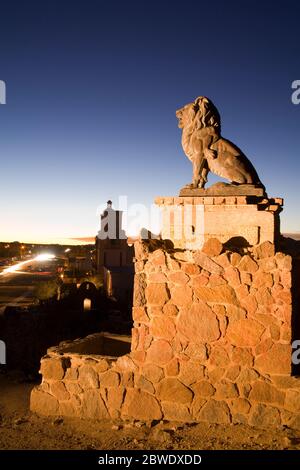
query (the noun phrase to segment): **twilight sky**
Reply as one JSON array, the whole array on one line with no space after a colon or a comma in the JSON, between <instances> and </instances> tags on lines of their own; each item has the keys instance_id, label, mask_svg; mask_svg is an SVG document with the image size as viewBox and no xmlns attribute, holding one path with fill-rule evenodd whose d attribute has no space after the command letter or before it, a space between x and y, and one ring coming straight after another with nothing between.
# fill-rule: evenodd
<instances>
[{"instance_id":1,"label":"twilight sky","mask_svg":"<svg viewBox=\"0 0 300 470\"><path fill-rule=\"evenodd\" d=\"M223 136L235 142L253 162L270 196L285 198L285 207L281 217L283 231L300 231L299 205L300 201L300 105L293 105L291 83L300 78L299 1L216 1L187 0L183 1L151 0L24 1L1 2L0 53L0 79L7 83L7 105L0 105L0 240L52 242L72 237L94 236L99 228L97 208L110 198L118 205L118 196L128 195L128 204L141 203L149 206L157 195L177 195L180 188L191 180L191 165L181 149L181 131L177 127L175 110L200 95L210 97L221 112Z\"/></svg>"}]
</instances>

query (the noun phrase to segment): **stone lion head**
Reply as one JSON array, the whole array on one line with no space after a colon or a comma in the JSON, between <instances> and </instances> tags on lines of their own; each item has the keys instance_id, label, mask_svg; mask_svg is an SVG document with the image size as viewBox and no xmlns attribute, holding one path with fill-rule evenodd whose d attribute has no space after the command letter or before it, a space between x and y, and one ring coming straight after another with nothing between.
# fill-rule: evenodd
<instances>
[{"instance_id":1,"label":"stone lion head","mask_svg":"<svg viewBox=\"0 0 300 470\"><path fill-rule=\"evenodd\" d=\"M176 116L178 119L178 128L184 128L187 126L191 126L193 130L197 130L208 127L215 127L220 132L221 128L220 117L219 113L214 105L211 100L206 97L201 96L196 98L194 102L188 104L176 111Z\"/></svg>"}]
</instances>

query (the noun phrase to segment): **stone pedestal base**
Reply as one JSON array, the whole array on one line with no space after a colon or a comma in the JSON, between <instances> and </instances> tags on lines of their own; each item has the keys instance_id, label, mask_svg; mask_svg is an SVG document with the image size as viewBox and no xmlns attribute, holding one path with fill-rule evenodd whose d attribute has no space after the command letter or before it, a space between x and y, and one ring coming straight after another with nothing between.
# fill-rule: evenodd
<instances>
[{"instance_id":1,"label":"stone pedestal base","mask_svg":"<svg viewBox=\"0 0 300 470\"><path fill-rule=\"evenodd\" d=\"M157 197L155 203L162 208L163 217L162 230L161 234L163 239L171 240L175 248L188 249L201 249L204 242L210 238L217 238L223 243L229 243L233 240L243 246L256 245L268 241L276 243L280 233L280 223L279 214L282 210L283 200L279 198L273 199L254 196L207 196Z\"/></svg>"},{"instance_id":2,"label":"stone pedestal base","mask_svg":"<svg viewBox=\"0 0 300 470\"><path fill-rule=\"evenodd\" d=\"M66 416L100 420L111 419L149 422L153 420L163 420L183 422L204 422L225 425L230 423L277 429L280 425L300 430L300 387L299 378L291 376L292 364L292 260L290 256L279 252L275 254L274 246L268 243L255 247L252 253L243 255L219 247L220 254L207 254L207 251L167 250L162 242L160 248L153 249L151 241L135 241L135 283L133 303L133 322L131 353L116 357L123 350L121 338L113 337L109 349L106 341L111 335L94 335L84 340L80 339L49 349L41 361L42 383L31 392L31 410L40 414ZM101 353L112 354L116 356L100 356ZM114 347L117 339L118 350Z\"/></svg>"},{"instance_id":3,"label":"stone pedestal base","mask_svg":"<svg viewBox=\"0 0 300 470\"><path fill-rule=\"evenodd\" d=\"M262 185L246 184L241 184L237 185L219 182L207 188L192 188L188 185L184 187L180 190L179 196L190 196L194 197L201 196L221 196L225 197L230 196L246 196L267 197L265 189Z\"/></svg>"}]
</instances>

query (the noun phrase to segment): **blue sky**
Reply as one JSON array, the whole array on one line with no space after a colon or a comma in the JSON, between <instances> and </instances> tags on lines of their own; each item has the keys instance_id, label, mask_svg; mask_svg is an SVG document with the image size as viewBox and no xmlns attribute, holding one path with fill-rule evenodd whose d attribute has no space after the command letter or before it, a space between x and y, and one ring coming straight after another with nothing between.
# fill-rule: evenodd
<instances>
[{"instance_id":1,"label":"blue sky","mask_svg":"<svg viewBox=\"0 0 300 470\"><path fill-rule=\"evenodd\" d=\"M64 238L95 235L99 227L96 208L108 199L118 200L119 195L127 195L129 203L151 204L157 195L177 195L180 188L191 180L191 165L181 149L181 132L177 127L175 110L200 95L206 95L212 99L221 113L223 135L238 145L254 164L270 196L285 198L285 207L281 217L283 231L300 231L299 207L300 199L299 179L300 169L299 147L300 107L291 102L291 83L300 78L299 2L235 1L159 1L37 1L27 0L1 5L0 54L0 78L7 84L7 105L0 105L0 240L53 241Z\"/></svg>"}]
</instances>

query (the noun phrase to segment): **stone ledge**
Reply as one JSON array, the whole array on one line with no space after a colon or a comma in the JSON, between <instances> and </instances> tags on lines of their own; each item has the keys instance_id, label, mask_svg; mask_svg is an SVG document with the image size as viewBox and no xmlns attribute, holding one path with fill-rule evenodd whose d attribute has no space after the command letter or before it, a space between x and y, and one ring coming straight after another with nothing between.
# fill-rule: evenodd
<instances>
[{"instance_id":1,"label":"stone ledge","mask_svg":"<svg viewBox=\"0 0 300 470\"><path fill-rule=\"evenodd\" d=\"M237 205L258 206L260 210L270 210L275 211L282 208L284 202L282 198L275 198L255 197L250 195L238 196L193 196L195 197L181 195L183 196L175 197L169 196L163 197L163 196L155 198L155 204L159 206L165 206L196 205L200 205L209 206L214 205L221 206L219 205L233 206Z\"/></svg>"},{"instance_id":2,"label":"stone ledge","mask_svg":"<svg viewBox=\"0 0 300 470\"><path fill-rule=\"evenodd\" d=\"M244 184L236 185L219 182L215 184L208 188L197 188L183 187L180 191L180 196L250 196L265 197L267 196L264 187L260 185Z\"/></svg>"}]
</instances>

